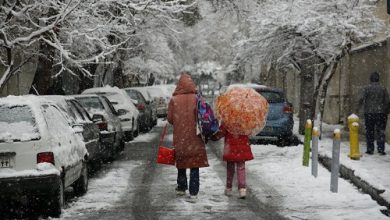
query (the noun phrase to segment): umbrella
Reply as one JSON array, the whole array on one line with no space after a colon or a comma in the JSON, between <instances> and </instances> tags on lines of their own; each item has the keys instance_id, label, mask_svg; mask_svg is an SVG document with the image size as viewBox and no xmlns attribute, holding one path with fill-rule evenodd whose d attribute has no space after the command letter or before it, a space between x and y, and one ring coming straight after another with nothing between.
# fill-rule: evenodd
<instances>
[{"instance_id":1,"label":"umbrella","mask_svg":"<svg viewBox=\"0 0 390 220\"><path fill-rule=\"evenodd\" d=\"M225 94L218 97L215 103L216 113L218 118L224 125L229 132L233 134L246 135L254 135L261 131L265 127L269 105L266 99L253 89L245 87L234 87L226 92Z\"/></svg>"}]
</instances>

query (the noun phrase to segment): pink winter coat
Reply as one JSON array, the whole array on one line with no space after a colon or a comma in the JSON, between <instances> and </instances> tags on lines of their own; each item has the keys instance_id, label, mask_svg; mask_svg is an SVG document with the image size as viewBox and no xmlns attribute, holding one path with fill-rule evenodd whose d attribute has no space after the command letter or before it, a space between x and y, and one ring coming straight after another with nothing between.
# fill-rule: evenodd
<instances>
[{"instance_id":1,"label":"pink winter coat","mask_svg":"<svg viewBox=\"0 0 390 220\"><path fill-rule=\"evenodd\" d=\"M196 133L196 86L188 74L182 74L168 106L168 114L167 119L173 126L173 145L175 149L176 163L176 167L180 169L205 167L209 166L204 142Z\"/></svg>"}]
</instances>

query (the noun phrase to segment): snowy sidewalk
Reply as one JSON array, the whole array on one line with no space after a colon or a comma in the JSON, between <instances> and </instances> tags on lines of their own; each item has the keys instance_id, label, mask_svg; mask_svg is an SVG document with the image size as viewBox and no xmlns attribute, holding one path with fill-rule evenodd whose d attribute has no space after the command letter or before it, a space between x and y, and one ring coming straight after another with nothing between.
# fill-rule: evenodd
<instances>
[{"instance_id":1,"label":"snowy sidewalk","mask_svg":"<svg viewBox=\"0 0 390 220\"><path fill-rule=\"evenodd\" d=\"M248 187L252 196L257 197L259 201L273 200L272 195L278 195L279 206L283 207L280 212L280 214L292 219L389 219L379 211L385 208L380 206L367 195L362 193L350 183L343 179L339 178L339 193L330 193L330 172L320 165L317 179L312 176L310 167L302 167L303 145L282 148L271 145L252 145L252 149L255 159L246 163L247 171ZM211 147L215 147L218 151L222 152L223 146L223 141L215 143L211 143ZM264 182L268 185L270 189L278 191L270 193L264 190Z\"/></svg>"},{"instance_id":2,"label":"snowy sidewalk","mask_svg":"<svg viewBox=\"0 0 390 220\"><path fill-rule=\"evenodd\" d=\"M374 155L365 154L366 148L366 142L362 141L360 143L360 152L363 156L358 160L352 160L348 157L350 150L348 141L342 141L340 149L340 164L352 172L356 179L361 180L369 185L374 190L368 190L382 205L390 204L390 156L389 145L386 143L386 149L387 155L383 156L378 154L376 148ZM330 125L326 125L323 139L319 143L319 153L321 157L329 160L332 156L332 143L331 130L337 126ZM343 131L344 140L350 136L347 131Z\"/></svg>"}]
</instances>

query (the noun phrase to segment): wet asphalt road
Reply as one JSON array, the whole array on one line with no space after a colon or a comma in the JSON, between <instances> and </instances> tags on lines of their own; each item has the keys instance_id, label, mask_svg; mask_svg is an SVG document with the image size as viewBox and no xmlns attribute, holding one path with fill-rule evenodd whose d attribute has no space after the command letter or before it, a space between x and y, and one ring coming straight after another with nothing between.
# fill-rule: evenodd
<instances>
[{"instance_id":1,"label":"wet asphalt road","mask_svg":"<svg viewBox=\"0 0 390 220\"><path fill-rule=\"evenodd\" d=\"M114 206L110 208L97 211L83 210L79 212L86 212L75 216L69 216L64 219L110 219L114 220L123 219L284 219L277 214L277 207L273 204L267 205L250 194L250 188L247 200L241 200L235 197L227 198L223 194L224 185L215 186L213 183L207 184L207 179L201 179L199 198L195 204L189 202L182 198L177 198L174 190L176 186L176 168L169 166L159 165L155 163L159 134L161 127L157 127L150 131L156 134L152 141L142 142L128 143L124 151L118 159L119 161L134 162L140 164L132 170L128 181L130 181L129 187ZM225 173L225 169L224 165L216 156L212 144L208 148L208 154L211 166L204 169L213 169L207 172L215 173L216 175L208 178L219 178L219 182L224 183ZM108 166L103 169L115 169L115 167ZM214 192L216 188L220 188L219 192ZM250 177L248 173L248 181L252 181Z\"/></svg>"}]
</instances>

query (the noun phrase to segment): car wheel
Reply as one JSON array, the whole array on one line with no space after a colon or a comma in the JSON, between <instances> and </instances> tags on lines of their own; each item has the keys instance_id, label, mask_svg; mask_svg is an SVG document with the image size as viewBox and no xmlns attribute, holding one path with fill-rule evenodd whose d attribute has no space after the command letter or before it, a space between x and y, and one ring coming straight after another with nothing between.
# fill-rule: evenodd
<instances>
[{"instance_id":1,"label":"car wheel","mask_svg":"<svg viewBox=\"0 0 390 220\"><path fill-rule=\"evenodd\" d=\"M139 134L139 124L137 121L136 130L134 130L133 135L133 137L137 137Z\"/></svg>"},{"instance_id":2,"label":"car wheel","mask_svg":"<svg viewBox=\"0 0 390 220\"><path fill-rule=\"evenodd\" d=\"M282 147L291 145L290 144L291 140L291 136L282 136L278 138L278 141L277 146Z\"/></svg>"},{"instance_id":3,"label":"car wheel","mask_svg":"<svg viewBox=\"0 0 390 220\"><path fill-rule=\"evenodd\" d=\"M125 142L123 141L121 141L120 146L120 151L123 151L125 147Z\"/></svg>"},{"instance_id":4,"label":"car wheel","mask_svg":"<svg viewBox=\"0 0 390 220\"><path fill-rule=\"evenodd\" d=\"M77 196L81 196L85 194L87 192L88 188L88 170L86 162L83 162L83 166L80 177L78 179L74 184L73 186L74 190L74 194Z\"/></svg>"},{"instance_id":5,"label":"car wheel","mask_svg":"<svg viewBox=\"0 0 390 220\"><path fill-rule=\"evenodd\" d=\"M47 209L47 214L52 217L60 217L62 209L64 205L64 186L63 182L60 177L53 196L48 200L50 201L48 205L49 206Z\"/></svg>"}]
</instances>

